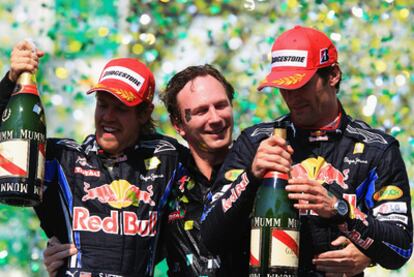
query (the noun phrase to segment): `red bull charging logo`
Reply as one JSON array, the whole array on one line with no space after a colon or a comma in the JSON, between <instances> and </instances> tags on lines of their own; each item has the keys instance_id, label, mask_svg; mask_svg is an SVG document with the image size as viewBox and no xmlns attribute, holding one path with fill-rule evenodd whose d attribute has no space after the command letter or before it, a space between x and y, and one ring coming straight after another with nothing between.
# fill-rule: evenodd
<instances>
[{"instance_id":1,"label":"red bull charging logo","mask_svg":"<svg viewBox=\"0 0 414 277\"><path fill-rule=\"evenodd\" d=\"M86 194L83 196L82 201L95 200L95 199L102 203L107 204L114 208L119 209L131 206L132 205L138 207L141 201L142 202L151 206L155 206L155 203L152 198L153 194L152 185L148 186L146 191L142 190L138 187L131 184L125 180L115 180L110 184L106 184L95 188L91 188L89 183L84 182L84 190Z\"/></svg>"},{"instance_id":2,"label":"red bull charging logo","mask_svg":"<svg viewBox=\"0 0 414 277\"><path fill-rule=\"evenodd\" d=\"M157 235L156 226L158 215L156 211L148 211L148 218L139 218L135 212L131 211L125 211L111 210L109 215L105 217L101 217L90 213L88 209L84 207L74 207L73 218L73 230L78 231L98 232L101 231L108 234L122 234L131 236L138 235L144 237ZM91 188L89 183L84 182L84 192L87 193L83 196L82 201L96 200L104 204L107 204L116 209L121 209L132 205L138 207L141 202L155 207L155 203L152 198L153 194L152 185L148 186L146 191L132 185L127 180L116 180L110 184L106 184L95 188Z\"/></svg>"},{"instance_id":3,"label":"red bull charging logo","mask_svg":"<svg viewBox=\"0 0 414 277\"><path fill-rule=\"evenodd\" d=\"M320 181L322 183L330 184L337 183L340 187L344 189L348 189L348 184L346 184L346 180L348 179L349 169L346 169L342 172L337 169L331 164L326 161L323 157L319 157L315 158L309 158L299 163L292 166L291 173L291 178L308 178L314 180Z\"/></svg>"}]
</instances>

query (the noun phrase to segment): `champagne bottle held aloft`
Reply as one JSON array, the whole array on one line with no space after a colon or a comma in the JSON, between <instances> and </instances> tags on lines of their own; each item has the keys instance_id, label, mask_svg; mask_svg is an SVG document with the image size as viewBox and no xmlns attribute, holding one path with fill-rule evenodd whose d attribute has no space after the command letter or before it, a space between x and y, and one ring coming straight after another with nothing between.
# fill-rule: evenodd
<instances>
[{"instance_id":1,"label":"champagne bottle held aloft","mask_svg":"<svg viewBox=\"0 0 414 277\"><path fill-rule=\"evenodd\" d=\"M44 178L45 152L46 142L46 128L44 110L37 88L35 75L30 72L23 72L19 77L16 83L16 86L4 111L1 118L0 135L0 202L11 205L20 206L34 206L40 203L42 199L42 189Z\"/></svg>"},{"instance_id":2,"label":"champagne bottle held aloft","mask_svg":"<svg viewBox=\"0 0 414 277\"><path fill-rule=\"evenodd\" d=\"M251 229L250 255L249 272L249 277L279 277L277 276L290 277L297 276L299 256L299 228L300 224L298 211L293 206L293 202L288 198L288 194L285 188L288 182L288 174L277 172L267 172L264 177L262 183L258 189L252 214ZM273 135L286 139L286 127L278 126L274 131Z\"/></svg>"}]
</instances>

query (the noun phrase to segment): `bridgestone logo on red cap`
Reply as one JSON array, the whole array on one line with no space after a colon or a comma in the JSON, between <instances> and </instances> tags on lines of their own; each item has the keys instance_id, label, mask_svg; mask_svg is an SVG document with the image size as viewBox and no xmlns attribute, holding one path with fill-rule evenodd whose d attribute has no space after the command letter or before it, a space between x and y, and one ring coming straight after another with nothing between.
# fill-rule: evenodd
<instances>
[{"instance_id":1,"label":"bridgestone logo on red cap","mask_svg":"<svg viewBox=\"0 0 414 277\"><path fill-rule=\"evenodd\" d=\"M138 92L142 86L143 82L145 81L144 77L143 77L136 72L128 68L119 66L113 66L106 68L102 74L100 79L99 82L102 82L103 80L110 79L115 79L125 83L132 87Z\"/></svg>"},{"instance_id":2,"label":"bridgestone logo on red cap","mask_svg":"<svg viewBox=\"0 0 414 277\"><path fill-rule=\"evenodd\" d=\"M280 51L276 51L272 52L272 67L290 66L295 67L307 67L307 63L308 51L300 50L278 50Z\"/></svg>"}]
</instances>

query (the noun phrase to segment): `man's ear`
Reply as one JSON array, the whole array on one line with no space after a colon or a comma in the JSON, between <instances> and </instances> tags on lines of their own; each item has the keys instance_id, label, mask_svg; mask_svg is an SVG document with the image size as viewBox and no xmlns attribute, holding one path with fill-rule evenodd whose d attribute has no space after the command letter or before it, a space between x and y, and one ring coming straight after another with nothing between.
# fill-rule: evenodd
<instances>
[{"instance_id":1,"label":"man's ear","mask_svg":"<svg viewBox=\"0 0 414 277\"><path fill-rule=\"evenodd\" d=\"M333 64L333 69L330 76L329 81L329 85L333 87L337 86L338 81L339 83L342 77L342 73L339 67L339 65L335 64L334 66Z\"/></svg>"},{"instance_id":2,"label":"man's ear","mask_svg":"<svg viewBox=\"0 0 414 277\"><path fill-rule=\"evenodd\" d=\"M183 125L182 123L177 120L179 119L172 119L172 124L177 133L183 137L184 139L186 134L186 133L182 125Z\"/></svg>"}]
</instances>

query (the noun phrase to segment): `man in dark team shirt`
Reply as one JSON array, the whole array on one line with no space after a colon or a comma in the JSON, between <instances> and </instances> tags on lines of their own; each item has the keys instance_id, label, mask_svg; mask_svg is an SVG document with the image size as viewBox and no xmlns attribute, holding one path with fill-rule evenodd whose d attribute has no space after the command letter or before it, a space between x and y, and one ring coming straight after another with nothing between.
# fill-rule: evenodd
<instances>
[{"instance_id":1,"label":"man in dark team shirt","mask_svg":"<svg viewBox=\"0 0 414 277\"><path fill-rule=\"evenodd\" d=\"M168 276L228 276L222 266L222 260L217 256L211 254L200 241L200 221L203 210L204 201L214 181L216 172L220 167L227 153L232 140L233 119L232 102L234 90L218 70L209 65L191 66L176 74L169 82L163 96L163 100L168 110L172 124L178 133L187 141L191 154L190 159L183 162L187 171L184 177L176 184L170 204L170 211L166 223L163 227L169 269Z\"/></svg>"},{"instance_id":2,"label":"man in dark team shirt","mask_svg":"<svg viewBox=\"0 0 414 277\"><path fill-rule=\"evenodd\" d=\"M275 40L272 50L272 70L260 87L275 87L279 89L291 113L272 122L258 124L244 130L234 144L218 174L213 190L214 194L201 229L203 241L210 251L219 254L242 243L247 254L249 250L250 222L249 217L258 187L267 171L277 171L290 174L291 178L286 188L301 216L299 270L299 276L363 275L363 270L371 261L389 269L397 269L407 262L412 252L412 223L410 190L406 171L397 140L381 131L371 128L366 123L348 117L337 96L342 75L338 62L336 48L326 35L314 29L298 26L285 32ZM288 147L284 139L272 137L272 130L279 121L288 126ZM249 256L245 255L232 270L239 271L241 267L245 268L243 275L247 275ZM232 182L226 179L226 173L237 170L242 171L238 178ZM355 260L354 256L360 252L369 258Z\"/></svg>"}]
</instances>

